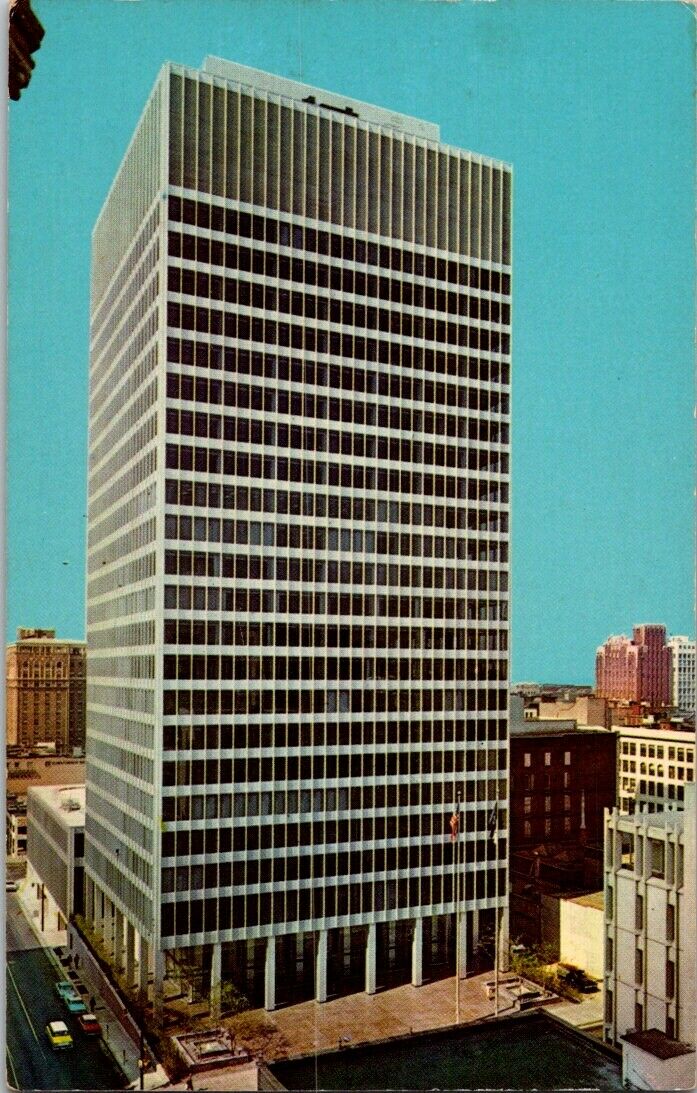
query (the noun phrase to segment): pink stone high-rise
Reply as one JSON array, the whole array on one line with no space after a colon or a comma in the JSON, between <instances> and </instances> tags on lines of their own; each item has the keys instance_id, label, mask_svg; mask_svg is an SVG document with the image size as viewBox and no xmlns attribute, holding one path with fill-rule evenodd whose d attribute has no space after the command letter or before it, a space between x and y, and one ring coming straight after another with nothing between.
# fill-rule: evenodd
<instances>
[{"instance_id":1,"label":"pink stone high-rise","mask_svg":"<svg viewBox=\"0 0 697 1093\"><path fill-rule=\"evenodd\" d=\"M671 652L666 643L666 629L662 625L644 624L633 627L633 635L631 640L624 635L612 636L596 651L596 692L598 696L613 699L642 701L658 706L671 704Z\"/></svg>"}]
</instances>

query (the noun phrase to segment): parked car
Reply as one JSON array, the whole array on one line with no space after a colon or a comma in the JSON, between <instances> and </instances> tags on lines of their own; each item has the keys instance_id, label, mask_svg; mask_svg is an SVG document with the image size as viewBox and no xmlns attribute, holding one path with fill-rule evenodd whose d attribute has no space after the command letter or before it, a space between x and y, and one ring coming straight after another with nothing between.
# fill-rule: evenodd
<instances>
[{"instance_id":1,"label":"parked car","mask_svg":"<svg viewBox=\"0 0 697 1093\"><path fill-rule=\"evenodd\" d=\"M63 1021L51 1021L46 1026L45 1030L51 1046L55 1050L68 1049L73 1047L73 1039L67 1027Z\"/></svg>"},{"instance_id":2,"label":"parked car","mask_svg":"<svg viewBox=\"0 0 697 1093\"><path fill-rule=\"evenodd\" d=\"M72 983L65 981L61 981L55 985L56 992L71 1013L81 1014L87 1012L87 1007Z\"/></svg>"},{"instance_id":3,"label":"parked car","mask_svg":"<svg viewBox=\"0 0 697 1093\"><path fill-rule=\"evenodd\" d=\"M79 1015L77 1019L80 1029L87 1035L100 1036L102 1032L100 1024L93 1013L84 1013Z\"/></svg>"},{"instance_id":4,"label":"parked car","mask_svg":"<svg viewBox=\"0 0 697 1093\"><path fill-rule=\"evenodd\" d=\"M563 978L568 985L582 993L593 993L599 990L598 984L589 977L582 970L573 968L569 969L563 969Z\"/></svg>"}]
</instances>

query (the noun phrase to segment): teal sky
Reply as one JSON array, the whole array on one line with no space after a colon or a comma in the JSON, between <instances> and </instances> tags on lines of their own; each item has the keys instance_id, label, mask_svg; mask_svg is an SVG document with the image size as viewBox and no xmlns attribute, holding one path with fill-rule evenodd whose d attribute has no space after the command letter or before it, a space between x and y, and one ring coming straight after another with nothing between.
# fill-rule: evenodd
<instances>
[{"instance_id":1,"label":"teal sky","mask_svg":"<svg viewBox=\"0 0 697 1093\"><path fill-rule=\"evenodd\" d=\"M511 162L514 166L513 549L513 679L591 681L596 644L638 622L664 622L673 633L693 633L694 451L693 435L694 223L694 12L675 0L496 0L492 2L391 0L32 0L46 33L29 89L9 109L9 296L7 464L7 636L12 641L17 625L53 626L61 636L84 636L84 538L90 233L160 65L167 59L198 67L208 52L439 123L443 141Z\"/></svg>"}]
</instances>

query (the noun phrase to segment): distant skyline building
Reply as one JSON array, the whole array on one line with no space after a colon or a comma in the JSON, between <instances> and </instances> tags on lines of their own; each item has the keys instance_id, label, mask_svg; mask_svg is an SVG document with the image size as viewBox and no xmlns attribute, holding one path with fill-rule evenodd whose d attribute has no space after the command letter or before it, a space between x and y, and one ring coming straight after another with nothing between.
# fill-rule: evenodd
<instances>
[{"instance_id":1,"label":"distant skyline building","mask_svg":"<svg viewBox=\"0 0 697 1093\"><path fill-rule=\"evenodd\" d=\"M695 640L683 635L675 635L670 638L667 643L672 655L672 704L682 710L695 712L697 704L697 647Z\"/></svg>"},{"instance_id":2,"label":"distant skyline building","mask_svg":"<svg viewBox=\"0 0 697 1093\"><path fill-rule=\"evenodd\" d=\"M152 966L157 998L166 972L196 967L198 987L215 1002L226 979L267 1009L290 1000L453 974L459 883L463 967L473 967L480 937L506 922L510 297L510 167L441 143L437 125L218 59L208 57L201 71L167 63L159 77L94 230L91 339L88 586L89 712L85 865L87 915L131 964L137 948L142 984ZM451 843L449 821L462 794L460 837Z\"/></svg>"},{"instance_id":3,"label":"distant skyline building","mask_svg":"<svg viewBox=\"0 0 697 1093\"><path fill-rule=\"evenodd\" d=\"M56 638L54 629L18 628L16 642L6 647L6 743L30 750L39 742L55 743L57 751L64 754L84 746L86 701L86 642Z\"/></svg>"},{"instance_id":4,"label":"distant skyline building","mask_svg":"<svg viewBox=\"0 0 697 1093\"><path fill-rule=\"evenodd\" d=\"M670 705L671 699L671 667L672 655L666 644L666 629L663 625L643 624L634 627L631 640L624 635L612 636L598 648L596 655L596 692L599 697L623 700L636 700L654 706Z\"/></svg>"}]
</instances>

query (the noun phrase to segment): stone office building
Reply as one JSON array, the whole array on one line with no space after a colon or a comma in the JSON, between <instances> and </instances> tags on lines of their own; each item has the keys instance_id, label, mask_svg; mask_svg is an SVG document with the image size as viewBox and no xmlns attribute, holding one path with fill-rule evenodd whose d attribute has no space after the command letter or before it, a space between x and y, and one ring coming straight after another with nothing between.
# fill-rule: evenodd
<instances>
[{"instance_id":1,"label":"stone office building","mask_svg":"<svg viewBox=\"0 0 697 1093\"><path fill-rule=\"evenodd\" d=\"M194 964L213 999L228 978L268 1008L292 999L453 973L458 886L465 964L506 909L510 292L511 173L507 165L442 144L437 125L210 57L199 71L167 63L156 84L94 230L92 288L88 591L89 703L86 845L87 913L107 935L125 936L124 959L153 969L156 995L167 971ZM460 839L452 844L447 824L461 794Z\"/></svg>"},{"instance_id":2,"label":"stone office building","mask_svg":"<svg viewBox=\"0 0 697 1093\"><path fill-rule=\"evenodd\" d=\"M7 743L30 751L40 742L55 744L58 753L67 754L84 746L86 697L86 642L56 638L55 630L20 628L17 632L17 640L6 648L6 723Z\"/></svg>"}]
</instances>

